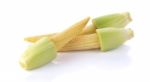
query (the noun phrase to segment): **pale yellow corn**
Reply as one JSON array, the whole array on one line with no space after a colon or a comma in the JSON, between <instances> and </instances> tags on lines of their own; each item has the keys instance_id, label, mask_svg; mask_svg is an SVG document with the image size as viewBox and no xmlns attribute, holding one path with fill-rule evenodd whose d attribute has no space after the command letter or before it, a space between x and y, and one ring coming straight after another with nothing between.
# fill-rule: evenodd
<instances>
[{"instance_id":1,"label":"pale yellow corn","mask_svg":"<svg viewBox=\"0 0 150 82\"><path fill-rule=\"evenodd\" d=\"M32 36L24 38L24 40L29 42L33 43L37 41L43 37L51 37L57 34L58 33L50 33L52 34L48 34L42 35ZM96 27L95 28L93 24L89 24L91 25L85 26L85 27L80 34L81 35L88 34L95 33L96 29L95 31Z\"/></svg>"},{"instance_id":2,"label":"pale yellow corn","mask_svg":"<svg viewBox=\"0 0 150 82\"><path fill-rule=\"evenodd\" d=\"M24 38L24 40L29 42L34 43L39 40L43 37L53 37L51 36L55 35L55 33L50 33L52 34L48 34L42 35L32 36Z\"/></svg>"},{"instance_id":3,"label":"pale yellow corn","mask_svg":"<svg viewBox=\"0 0 150 82\"><path fill-rule=\"evenodd\" d=\"M80 35L91 34L96 32L96 28L93 24L89 24L91 25L86 26L80 34Z\"/></svg>"},{"instance_id":4,"label":"pale yellow corn","mask_svg":"<svg viewBox=\"0 0 150 82\"><path fill-rule=\"evenodd\" d=\"M80 50L84 50L95 49L100 48L100 46L97 35L96 33L92 33L94 34L81 35L72 40L61 49L58 51L67 51Z\"/></svg>"},{"instance_id":5,"label":"pale yellow corn","mask_svg":"<svg viewBox=\"0 0 150 82\"><path fill-rule=\"evenodd\" d=\"M59 50L63 47L70 41L73 39L82 32L83 28L85 27L88 22L90 18L91 17L88 17L78 22L70 27L66 30L62 32L58 33L50 38L50 40L52 40L55 44L57 50Z\"/></svg>"}]
</instances>

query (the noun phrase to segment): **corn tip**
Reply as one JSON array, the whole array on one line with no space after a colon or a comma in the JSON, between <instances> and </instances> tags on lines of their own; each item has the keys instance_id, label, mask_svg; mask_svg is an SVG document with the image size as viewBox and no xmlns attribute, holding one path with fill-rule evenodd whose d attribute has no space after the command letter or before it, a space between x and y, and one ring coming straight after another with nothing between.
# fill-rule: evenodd
<instances>
[{"instance_id":1,"label":"corn tip","mask_svg":"<svg viewBox=\"0 0 150 82\"><path fill-rule=\"evenodd\" d=\"M24 62L26 61L20 60L19 63L22 68L26 70L28 70L27 64Z\"/></svg>"},{"instance_id":2,"label":"corn tip","mask_svg":"<svg viewBox=\"0 0 150 82\"><path fill-rule=\"evenodd\" d=\"M131 16L129 12L125 12L121 14L123 15L127 18L129 22L133 20L132 19Z\"/></svg>"},{"instance_id":3,"label":"corn tip","mask_svg":"<svg viewBox=\"0 0 150 82\"><path fill-rule=\"evenodd\" d=\"M130 28L128 28L127 31L128 35L128 39L130 39L134 37L134 31Z\"/></svg>"}]
</instances>

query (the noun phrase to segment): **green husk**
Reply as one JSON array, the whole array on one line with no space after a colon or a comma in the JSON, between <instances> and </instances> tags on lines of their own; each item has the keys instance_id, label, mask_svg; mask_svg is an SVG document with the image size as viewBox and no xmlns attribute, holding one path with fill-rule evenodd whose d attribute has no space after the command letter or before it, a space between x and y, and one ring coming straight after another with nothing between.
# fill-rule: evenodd
<instances>
[{"instance_id":1,"label":"green husk","mask_svg":"<svg viewBox=\"0 0 150 82\"><path fill-rule=\"evenodd\" d=\"M132 21L131 17L130 16L129 12L125 12L123 13L119 13L108 15L97 17L92 20L93 24L93 26L94 24L96 28L107 28L105 27L109 28L107 27L120 28L124 28L128 23Z\"/></svg>"},{"instance_id":2,"label":"green husk","mask_svg":"<svg viewBox=\"0 0 150 82\"><path fill-rule=\"evenodd\" d=\"M49 39L50 38L44 37L42 38L34 44L33 44L27 48L27 49L21 57L20 62L20 64L23 68L28 70L36 68L48 63L49 62L53 60L56 56L56 49L54 44L51 40L50 42Z\"/></svg>"},{"instance_id":3,"label":"green husk","mask_svg":"<svg viewBox=\"0 0 150 82\"><path fill-rule=\"evenodd\" d=\"M96 31L99 39L100 47L101 51L107 51L118 47L123 44L123 43L129 39L131 39L133 36L133 31L129 28L130 29L120 28L113 28L109 27L111 28L107 28L97 29Z\"/></svg>"}]
</instances>

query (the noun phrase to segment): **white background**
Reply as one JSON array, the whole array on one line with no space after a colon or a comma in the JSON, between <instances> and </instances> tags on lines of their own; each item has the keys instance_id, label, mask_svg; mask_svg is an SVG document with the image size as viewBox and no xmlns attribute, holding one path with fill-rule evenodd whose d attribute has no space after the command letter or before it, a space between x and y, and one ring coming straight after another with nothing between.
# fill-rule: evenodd
<instances>
[{"instance_id":1,"label":"white background","mask_svg":"<svg viewBox=\"0 0 150 82\"><path fill-rule=\"evenodd\" d=\"M138 82L150 82L150 48L149 50L150 42L149 38L150 36L150 14L149 10L150 5L148 0L0 0L0 82L61 82ZM23 40L24 37L33 35L49 33L62 31L75 22L87 16L95 17L107 14L115 13L120 12L124 12L128 10L131 14L133 21L127 26L133 29L135 33L135 37L131 40L127 42L122 46L114 50L107 52L102 52L98 50L94 50L77 52L59 53L59 55L54 62L32 71L28 71L24 70L19 66L18 62L19 58L23 52L29 44Z\"/></svg>"}]
</instances>

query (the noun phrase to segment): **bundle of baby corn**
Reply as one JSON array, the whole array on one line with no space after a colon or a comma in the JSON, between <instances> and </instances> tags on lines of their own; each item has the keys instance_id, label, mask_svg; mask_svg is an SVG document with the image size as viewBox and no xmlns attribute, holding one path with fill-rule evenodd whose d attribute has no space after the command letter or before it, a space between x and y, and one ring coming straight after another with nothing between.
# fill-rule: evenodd
<instances>
[{"instance_id":1,"label":"bundle of baby corn","mask_svg":"<svg viewBox=\"0 0 150 82\"><path fill-rule=\"evenodd\" d=\"M126 12L122 13L117 13L103 16L94 18L92 20L92 24L88 25L89 26L86 25L91 17L86 17L86 18L74 24L64 31L63 32L50 34L40 35L28 37L25 38L25 42L26 41L34 43L30 46L29 47L21 57L20 62L20 64L23 68L28 69L33 69L41 66L53 60L56 56L56 52L59 51L63 51L67 52L68 51L80 50L85 50L96 49L100 48L101 51L106 51L114 49L118 47L124 43L126 41L132 38L133 36L133 31L129 28L124 28L125 26L131 22L131 18L129 12Z\"/></svg>"}]
</instances>

